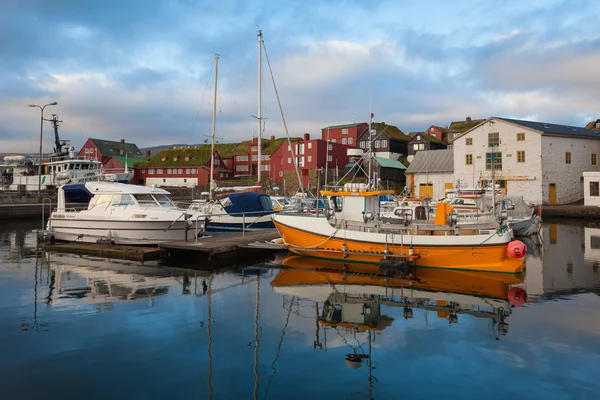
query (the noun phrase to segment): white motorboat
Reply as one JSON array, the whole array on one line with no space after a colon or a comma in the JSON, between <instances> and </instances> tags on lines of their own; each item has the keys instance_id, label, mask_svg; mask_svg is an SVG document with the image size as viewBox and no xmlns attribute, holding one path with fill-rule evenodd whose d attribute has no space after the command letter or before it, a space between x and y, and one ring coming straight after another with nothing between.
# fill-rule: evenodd
<instances>
[{"instance_id":1,"label":"white motorboat","mask_svg":"<svg viewBox=\"0 0 600 400\"><path fill-rule=\"evenodd\" d=\"M59 188L57 210L53 212L48 220L47 229L57 240L78 241L91 243L105 241L117 244L151 245L165 242L186 240L194 238L194 232L191 228L193 222L188 218L192 215L186 210L178 208L171 200L170 193L162 189L111 182L89 182L84 185L77 185L81 191L88 191L90 198L87 210L76 211L65 209L66 193L73 194L72 185L64 185Z\"/></svg>"}]
</instances>

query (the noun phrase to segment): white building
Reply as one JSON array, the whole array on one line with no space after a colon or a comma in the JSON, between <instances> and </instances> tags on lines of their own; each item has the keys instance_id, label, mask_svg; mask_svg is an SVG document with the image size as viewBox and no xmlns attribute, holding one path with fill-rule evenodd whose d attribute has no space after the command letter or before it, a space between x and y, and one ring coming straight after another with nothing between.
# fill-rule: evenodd
<instances>
[{"instance_id":1,"label":"white building","mask_svg":"<svg viewBox=\"0 0 600 400\"><path fill-rule=\"evenodd\" d=\"M584 205L589 206L600 206L600 171L593 171L591 172L583 172L584 198Z\"/></svg>"},{"instance_id":2,"label":"white building","mask_svg":"<svg viewBox=\"0 0 600 400\"><path fill-rule=\"evenodd\" d=\"M488 185L492 180L492 158L495 159L494 170L496 181L509 195L521 195L528 201L538 204L565 204L584 198L583 172L598 170L598 153L600 153L600 132L579 127L491 117L453 140L454 158L454 178L464 186Z\"/></svg>"},{"instance_id":3,"label":"white building","mask_svg":"<svg viewBox=\"0 0 600 400\"><path fill-rule=\"evenodd\" d=\"M454 175L453 172L454 168L453 149L445 149L441 150L419 151L414 155L413 161L405 172L407 185L412 191L413 196L428 197L437 200L445 197L445 190L453 188Z\"/></svg>"}]
</instances>

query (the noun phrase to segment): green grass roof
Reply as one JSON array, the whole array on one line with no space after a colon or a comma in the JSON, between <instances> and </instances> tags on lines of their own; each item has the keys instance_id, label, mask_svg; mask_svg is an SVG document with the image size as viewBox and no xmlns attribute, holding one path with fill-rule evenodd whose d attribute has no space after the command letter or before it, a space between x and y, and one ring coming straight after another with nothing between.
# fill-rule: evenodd
<instances>
[{"instance_id":1,"label":"green grass roof","mask_svg":"<svg viewBox=\"0 0 600 400\"><path fill-rule=\"evenodd\" d=\"M134 165L139 168L141 167L184 166L202 166L207 164L211 158L210 149L210 145L203 145L199 146L181 149L179 148L158 151L150 161L137 163ZM189 156L189 161L185 160L186 156ZM177 156L177 160L173 159Z\"/></svg>"},{"instance_id":2,"label":"green grass roof","mask_svg":"<svg viewBox=\"0 0 600 400\"><path fill-rule=\"evenodd\" d=\"M262 139L263 146L264 146L261 154L273 154L279 147L283 142L287 142L287 138L278 138L273 140L266 139ZM238 144L234 149L233 154L248 154L248 146L251 141L245 141ZM301 138L297 137L290 138L291 142L296 142L301 141Z\"/></svg>"},{"instance_id":3,"label":"green grass roof","mask_svg":"<svg viewBox=\"0 0 600 400\"><path fill-rule=\"evenodd\" d=\"M384 133L389 137L394 139L407 142L411 140L411 137L403 133L398 127L391 125L386 124L382 122L374 123L377 127L379 131Z\"/></svg>"},{"instance_id":4,"label":"green grass roof","mask_svg":"<svg viewBox=\"0 0 600 400\"><path fill-rule=\"evenodd\" d=\"M468 130L485 121L485 119L474 119L476 120L466 121L456 121L451 123L448 129L449 132L460 133L464 132Z\"/></svg>"}]
</instances>

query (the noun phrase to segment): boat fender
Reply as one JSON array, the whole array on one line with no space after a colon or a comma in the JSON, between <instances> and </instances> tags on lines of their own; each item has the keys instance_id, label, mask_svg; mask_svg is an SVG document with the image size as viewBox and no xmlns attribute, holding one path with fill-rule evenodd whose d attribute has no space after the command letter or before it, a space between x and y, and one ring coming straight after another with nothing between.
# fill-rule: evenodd
<instances>
[{"instance_id":1,"label":"boat fender","mask_svg":"<svg viewBox=\"0 0 600 400\"><path fill-rule=\"evenodd\" d=\"M521 306L525 303L527 302L527 298L528 298L526 291L520 288L514 287L509 290L508 295L508 299L511 305L517 307Z\"/></svg>"},{"instance_id":2,"label":"boat fender","mask_svg":"<svg viewBox=\"0 0 600 400\"><path fill-rule=\"evenodd\" d=\"M524 257L527 253L527 248L525 244L521 241L517 240L513 240L508 244L507 249L508 255L513 258L519 259Z\"/></svg>"}]
</instances>

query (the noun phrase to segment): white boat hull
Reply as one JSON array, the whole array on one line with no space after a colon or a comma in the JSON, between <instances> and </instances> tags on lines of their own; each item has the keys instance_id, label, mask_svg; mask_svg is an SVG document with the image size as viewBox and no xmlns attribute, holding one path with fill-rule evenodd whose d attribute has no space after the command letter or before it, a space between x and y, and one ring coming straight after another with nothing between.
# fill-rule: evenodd
<instances>
[{"instance_id":1,"label":"white boat hull","mask_svg":"<svg viewBox=\"0 0 600 400\"><path fill-rule=\"evenodd\" d=\"M53 234L56 240L69 241L78 241L88 243L95 243L100 239L112 240L116 244L151 245L168 242L194 239L195 229L187 229L188 222L184 220L174 221L164 220L160 221L142 220L119 221L103 219L99 216L90 218L80 215L75 216L74 213L66 213L54 212L49 221L48 230Z\"/></svg>"}]
</instances>

